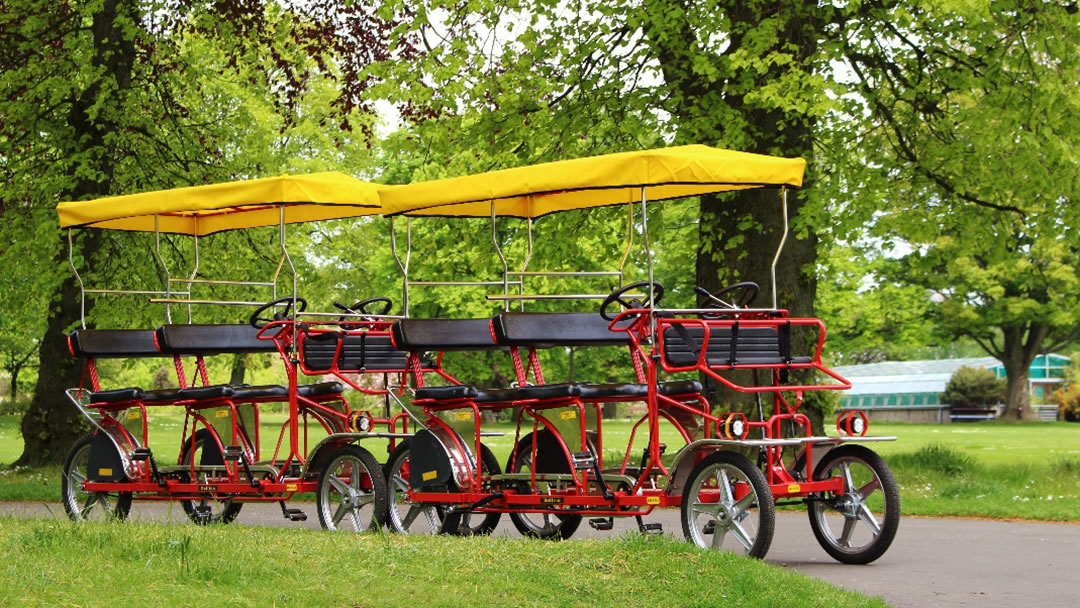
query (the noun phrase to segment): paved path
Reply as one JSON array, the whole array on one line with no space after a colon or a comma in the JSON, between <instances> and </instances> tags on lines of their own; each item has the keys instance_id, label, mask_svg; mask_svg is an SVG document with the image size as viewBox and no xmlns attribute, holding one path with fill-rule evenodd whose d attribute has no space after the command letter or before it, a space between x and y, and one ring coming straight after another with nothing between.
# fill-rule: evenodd
<instances>
[{"instance_id":1,"label":"paved path","mask_svg":"<svg viewBox=\"0 0 1080 608\"><path fill-rule=\"evenodd\" d=\"M868 566L852 566L836 563L816 544L804 513L778 513L776 534L766 561L864 593L883 597L895 606L1074 606L1080 594L1071 573L1080 562L1080 525L925 518L903 518L893 547L881 558ZM246 504L237 522L244 525L300 526L317 529L318 521L312 503L291 503L308 513L308 521L294 524L283 519L277 506ZM170 511L167 504L134 503L131 516L139 519L187 524L187 520L177 505ZM49 510L62 516L62 506L55 504L0 502L0 514L49 518ZM617 520L613 532L596 532L583 523L575 538L605 537L636 529L632 519ZM659 511L647 520L661 523L667 533L682 537L677 510ZM495 534L518 536L505 516Z\"/></svg>"}]
</instances>

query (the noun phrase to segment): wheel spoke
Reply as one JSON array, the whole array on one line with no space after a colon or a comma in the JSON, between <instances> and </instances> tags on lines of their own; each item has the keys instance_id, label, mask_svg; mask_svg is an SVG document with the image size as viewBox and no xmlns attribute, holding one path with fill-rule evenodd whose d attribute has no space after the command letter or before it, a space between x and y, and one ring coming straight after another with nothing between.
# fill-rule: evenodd
<instances>
[{"instance_id":1,"label":"wheel spoke","mask_svg":"<svg viewBox=\"0 0 1080 608\"><path fill-rule=\"evenodd\" d=\"M862 521L871 531L876 538L881 532L881 526L872 513L867 505L864 504L859 507L858 514L858 519Z\"/></svg>"},{"instance_id":2,"label":"wheel spoke","mask_svg":"<svg viewBox=\"0 0 1080 608\"><path fill-rule=\"evenodd\" d=\"M732 520L731 525L732 534L741 545L745 548L748 553L751 550L753 543L746 531L736 521Z\"/></svg>"},{"instance_id":3,"label":"wheel spoke","mask_svg":"<svg viewBox=\"0 0 1080 608\"><path fill-rule=\"evenodd\" d=\"M363 530L361 523L360 513L358 509L354 507L348 510L350 516L353 522L354 530L358 532Z\"/></svg>"},{"instance_id":4,"label":"wheel spoke","mask_svg":"<svg viewBox=\"0 0 1080 608\"><path fill-rule=\"evenodd\" d=\"M358 506L362 506L370 504L375 500L374 494L368 493L358 493L353 496L353 503Z\"/></svg>"},{"instance_id":5,"label":"wheel spoke","mask_svg":"<svg viewBox=\"0 0 1080 608\"><path fill-rule=\"evenodd\" d=\"M851 537L854 531L857 519L853 517L849 517L845 516L843 528L840 538L838 540L839 545L850 548L851 546Z\"/></svg>"},{"instance_id":6,"label":"wheel spoke","mask_svg":"<svg viewBox=\"0 0 1080 608\"><path fill-rule=\"evenodd\" d=\"M726 470L720 469L717 476L721 497L720 501L726 504L731 504L733 500L732 492Z\"/></svg>"},{"instance_id":7,"label":"wheel spoke","mask_svg":"<svg viewBox=\"0 0 1080 608\"><path fill-rule=\"evenodd\" d=\"M736 501L731 510L731 516L734 521L737 517L751 508L756 501L756 494L751 490L743 498Z\"/></svg>"},{"instance_id":8,"label":"wheel spoke","mask_svg":"<svg viewBox=\"0 0 1080 608\"><path fill-rule=\"evenodd\" d=\"M329 475L328 480L333 487L339 492L344 495L349 496L349 486L336 475Z\"/></svg>"},{"instance_id":9,"label":"wheel spoke","mask_svg":"<svg viewBox=\"0 0 1080 608\"><path fill-rule=\"evenodd\" d=\"M345 514L349 510L345 502L341 502L332 517L332 520L336 528L339 525Z\"/></svg>"},{"instance_id":10,"label":"wheel spoke","mask_svg":"<svg viewBox=\"0 0 1080 608\"><path fill-rule=\"evenodd\" d=\"M409 485L407 481L400 475L395 475L392 480L393 485L400 491L409 491Z\"/></svg>"},{"instance_id":11,"label":"wheel spoke","mask_svg":"<svg viewBox=\"0 0 1080 608\"><path fill-rule=\"evenodd\" d=\"M361 478L359 469L362 467L361 463L359 461L350 463L350 478L349 483L350 487L357 491L361 490Z\"/></svg>"},{"instance_id":12,"label":"wheel spoke","mask_svg":"<svg viewBox=\"0 0 1080 608\"><path fill-rule=\"evenodd\" d=\"M437 508L428 506L426 507L420 507L428 522L429 526L429 530L433 533L437 531L441 524L438 518Z\"/></svg>"},{"instance_id":13,"label":"wheel spoke","mask_svg":"<svg viewBox=\"0 0 1080 608\"><path fill-rule=\"evenodd\" d=\"M692 513L708 515L715 518L718 512L719 507L718 503L706 503L696 502L691 504L691 511Z\"/></svg>"},{"instance_id":14,"label":"wheel spoke","mask_svg":"<svg viewBox=\"0 0 1080 608\"><path fill-rule=\"evenodd\" d=\"M405 518L400 523L402 529L406 530L410 527L421 512L423 508L418 503L410 506Z\"/></svg>"},{"instance_id":15,"label":"wheel spoke","mask_svg":"<svg viewBox=\"0 0 1080 608\"><path fill-rule=\"evenodd\" d=\"M88 493L82 509L80 511L80 517L84 519L88 516L94 504L98 501L99 495L95 492Z\"/></svg>"},{"instance_id":16,"label":"wheel spoke","mask_svg":"<svg viewBox=\"0 0 1080 608\"><path fill-rule=\"evenodd\" d=\"M873 480L856 490L856 494L859 496L860 500L864 500L868 497L875 491L881 488L881 482L876 476Z\"/></svg>"},{"instance_id":17,"label":"wheel spoke","mask_svg":"<svg viewBox=\"0 0 1080 608\"><path fill-rule=\"evenodd\" d=\"M841 471L844 481L845 493L852 493L855 489L855 485L852 476L849 463L845 462L841 464Z\"/></svg>"},{"instance_id":18,"label":"wheel spoke","mask_svg":"<svg viewBox=\"0 0 1080 608\"><path fill-rule=\"evenodd\" d=\"M721 523L718 519L714 526L713 536L711 544L711 548L716 549L720 549L726 536L728 529L727 522Z\"/></svg>"},{"instance_id":19,"label":"wheel spoke","mask_svg":"<svg viewBox=\"0 0 1080 608\"><path fill-rule=\"evenodd\" d=\"M76 488L81 490L81 484L87 480L85 476L76 470L72 470L69 474L69 479L71 479L72 483Z\"/></svg>"}]
</instances>

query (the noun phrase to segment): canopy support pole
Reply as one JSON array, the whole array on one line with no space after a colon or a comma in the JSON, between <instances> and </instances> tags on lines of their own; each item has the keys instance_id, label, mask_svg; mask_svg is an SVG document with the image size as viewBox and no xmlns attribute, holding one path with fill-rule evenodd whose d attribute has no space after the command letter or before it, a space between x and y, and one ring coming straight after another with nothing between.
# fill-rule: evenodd
<instances>
[{"instance_id":1,"label":"canopy support pole","mask_svg":"<svg viewBox=\"0 0 1080 608\"><path fill-rule=\"evenodd\" d=\"M405 318L409 318L409 263L411 255L411 218L406 218L407 226L407 232L406 251L404 261L399 257L398 250L396 243L396 232L394 226L394 216L390 216L390 230L391 244L393 256L403 276L402 291L402 314Z\"/></svg>"},{"instance_id":2,"label":"canopy support pole","mask_svg":"<svg viewBox=\"0 0 1080 608\"><path fill-rule=\"evenodd\" d=\"M628 202L628 217L627 232L628 238L626 246L618 267L618 288L622 289L624 273L623 273L625 265L630 253L633 243L633 202Z\"/></svg>"},{"instance_id":3,"label":"canopy support pole","mask_svg":"<svg viewBox=\"0 0 1080 608\"><path fill-rule=\"evenodd\" d=\"M508 277L509 271L509 267L506 259L498 242L496 220L496 206L494 201L491 202L491 232L493 244L503 266L503 278L504 296L509 296L509 281ZM504 302L504 310L508 312L510 307L509 300Z\"/></svg>"},{"instance_id":4,"label":"canopy support pole","mask_svg":"<svg viewBox=\"0 0 1080 608\"><path fill-rule=\"evenodd\" d=\"M79 284L80 290L80 320L82 329L86 329L85 320L85 287L82 279L78 272L73 260L73 242L72 229L69 227L68 232L69 258L69 264Z\"/></svg>"},{"instance_id":5,"label":"canopy support pole","mask_svg":"<svg viewBox=\"0 0 1080 608\"><path fill-rule=\"evenodd\" d=\"M654 277L653 258L648 234L647 221L647 205L646 188L642 186L641 195L643 239L645 248L648 272L649 287L648 296L648 304L650 309L654 308ZM649 335L655 345L655 319L650 312L650 330Z\"/></svg>"},{"instance_id":6,"label":"canopy support pole","mask_svg":"<svg viewBox=\"0 0 1080 608\"><path fill-rule=\"evenodd\" d=\"M521 272L518 276L519 297L524 295L524 279L527 268L533 254L533 236L532 232L533 222L532 216L527 219L527 251L525 259L521 267ZM525 312L525 298L520 299L520 311ZM504 272L504 280L508 281L508 278Z\"/></svg>"},{"instance_id":7,"label":"canopy support pole","mask_svg":"<svg viewBox=\"0 0 1080 608\"><path fill-rule=\"evenodd\" d=\"M200 265L199 243L198 226L198 216L196 215L194 219L195 225L195 233L193 237L194 241L194 264L193 269L189 277L189 281L194 281ZM187 307L188 324L192 324L192 308L190 303ZM188 291L191 292L191 287L194 283L188 285Z\"/></svg>"},{"instance_id":8,"label":"canopy support pole","mask_svg":"<svg viewBox=\"0 0 1080 608\"><path fill-rule=\"evenodd\" d=\"M778 307L776 277L776 267L782 250L783 250L788 234L788 216L787 193L786 185L781 188L783 228L783 233L773 260L771 266L772 309L777 311Z\"/></svg>"},{"instance_id":9,"label":"canopy support pole","mask_svg":"<svg viewBox=\"0 0 1080 608\"><path fill-rule=\"evenodd\" d=\"M279 206L279 238L283 258L288 263L292 276L292 303L291 310L294 316L298 312L296 304L297 294L297 274L286 247L286 238L284 212L284 205ZM296 346L297 328L294 322L292 325L292 344L291 348L295 350Z\"/></svg>"},{"instance_id":10,"label":"canopy support pole","mask_svg":"<svg viewBox=\"0 0 1080 608\"><path fill-rule=\"evenodd\" d=\"M165 299L171 299L171 278L169 270L160 252L160 241L159 216L155 213L154 218L155 252L155 257L164 272L165 278ZM166 309L167 323L172 324L171 311L171 306L166 303Z\"/></svg>"}]
</instances>

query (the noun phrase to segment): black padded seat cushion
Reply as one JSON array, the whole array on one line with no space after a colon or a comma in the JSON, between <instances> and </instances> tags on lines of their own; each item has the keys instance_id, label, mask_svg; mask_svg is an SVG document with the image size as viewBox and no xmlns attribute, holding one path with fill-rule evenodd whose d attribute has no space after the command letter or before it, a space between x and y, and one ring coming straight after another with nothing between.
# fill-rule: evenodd
<instances>
[{"instance_id":1,"label":"black padded seat cushion","mask_svg":"<svg viewBox=\"0 0 1080 608\"><path fill-rule=\"evenodd\" d=\"M420 352L466 350L493 350L498 348L491 336L490 319L403 319L396 322L391 327L394 343L398 349Z\"/></svg>"},{"instance_id":2,"label":"black padded seat cushion","mask_svg":"<svg viewBox=\"0 0 1080 608\"><path fill-rule=\"evenodd\" d=\"M233 397L234 391L233 387L228 385L212 385L203 387L192 387L184 389L180 389L177 394L178 400L202 400Z\"/></svg>"},{"instance_id":3,"label":"black padded seat cushion","mask_svg":"<svg viewBox=\"0 0 1080 608\"><path fill-rule=\"evenodd\" d=\"M341 383L333 381L306 385L298 386L298 394L306 398L310 398L328 395L341 395L343 391L343 387Z\"/></svg>"},{"instance_id":4,"label":"black padded seat cushion","mask_svg":"<svg viewBox=\"0 0 1080 608\"><path fill-rule=\"evenodd\" d=\"M501 345L534 347L549 346L579 346L628 345L630 341L628 333L612 331L608 328L609 322L596 313L499 313L492 319L491 324L496 341Z\"/></svg>"},{"instance_id":5,"label":"black padded seat cushion","mask_svg":"<svg viewBox=\"0 0 1080 608\"><path fill-rule=\"evenodd\" d=\"M225 353L244 353L277 352L273 341L268 339L264 340L256 337L258 330L247 324L195 325L173 324L157 328L156 334L160 351L166 354L195 355L209 355Z\"/></svg>"},{"instance_id":6,"label":"black padded seat cushion","mask_svg":"<svg viewBox=\"0 0 1080 608\"><path fill-rule=\"evenodd\" d=\"M475 401L480 402L504 402L537 399L541 400L577 397L582 393L578 384L549 384L543 385L528 386L517 388L493 389L478 389Z\"/></svg>"},{"instance_id":7,"label":"black padded seat cushion","mask_svg":"<svg viewBox=\"0 0 1080 608\"><path fill-rule=\"evenodd\" d=\"M585 400L598 400L606 398L635 398L646 399L648 392L647 385L643 384L585 384L579 385L581 389L581 398ZM659 393L666 396L690 394L698 394L703 390L700 382L689 380L684 381L676 381L659 383Z\"/></svg>"},{"instance_id":8,"label":"black padded seat cushion","mask_svg":"<svg viewBox=\"0 0 1080 608\"><path fill-rule=\"evenodd\" d=\"M176 401L178 400L179 389L160 389L156 390L144 391L142 399L145 403L166 403Z\"/></svg>"},{"instance_id":9,"label":"black padded seat cushion","mask_svg":"<svg viewBox=\"0 0 1080 608\"><path fill-rule=\"evenodd\" d=\"M416 399L454 400L455 399L472 399L476 397L478 391L475 387L468 385L450 385L446 386L438 386L418 388L415 395Z\"/></svg>"},{"instance_id":10,"label":"black padded seat cushion","mask_svg":"<svg viewBox=\"0 0 1080 608\"><path fill-rule=\"evenodd\" d=\"M763 364L772 365L789 363L782 357L779 331L773 327L739 327L737 335L735 349L735 363L744 365ZM677 366L690 366L696 364L704 333L700 327L688 326L684 328L685 336L677 328L669 327L663 332L665 358L668 363ZM724 366L731 364L732 327L711 327L706 357L707 365ZM805 364L811 362L811 357L791 357L790 364ZM686 337L693 341L693 345L687 344Z\"/></svg>"},{"instance_id":11,"label":"black padded seat cushion","mask_svg":"<svg viewBox=\"0 0 1080 608\"><path fill-rule=\"evenodd\" d=\"M231 386L233 399L239 401L253 399L288 399L289 393L286 387L278 385L259 385L253 386L247 385Z\"/></svg>"},{"instance_id":12,"label":"black padded seat cushion","mask_svg":"<svg viewBox=\"0 0 1080 608\"><path fill-rule=\"evenodd\" d=\"M90 394L89 398L91 403L112 403L139 400L143 397L143 392L139 387L128 388L94 392Z\"/></svg>"},{"instance_id":13,"label":"black padded seat cushion","mask_svg":"<svg viewBox=\"0 0 1080 608\"><path fill-rule=\"evenodd\" d=\"M70 349L74 356L99 358L108 357L157 357L161 356L154 343L154 330L98 329L79 329L70 333L68 340Z\"/></svg>"},{"instance_id":14,"label":"black padded seat cushion","mask_svg":"<svg viewBox=\"0 0 1080 608\"><path fill-rule=\"evenodd\" d=\"M367 332L344 335L338 332L327 332L305 336L301 342L301 352L306 369L314 371L330 371L340 341L341 349L337 362L339 370L345 372L354 371L377 372L382 371L405 370L409 351L394 349L389 336L382 334L373 335ZM421 366L425 369L433 369L434 363L427 359L421 359Z\"/></svg>"}]
</instances>

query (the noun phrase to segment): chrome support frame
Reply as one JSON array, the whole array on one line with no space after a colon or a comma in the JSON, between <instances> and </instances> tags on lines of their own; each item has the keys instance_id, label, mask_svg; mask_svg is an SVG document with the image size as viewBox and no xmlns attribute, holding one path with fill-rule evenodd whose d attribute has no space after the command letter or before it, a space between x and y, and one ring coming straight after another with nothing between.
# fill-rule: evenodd
<instances>
[{"instance_id":1,"label":"chrome support frame","mask_svg":"<svg viewBox=\"0 0 1080 608\"><path fill-rule=\"evenodd\" d=\"M504 288L504 296L509 296L509 283L508 279L509 269L508 262L499 245L497 236L496 211L495 200L491 201L491 229L492 241L496 252L503 266L503 277L502 284ZM509 300L504 302L504 310L509 312Z\"/></svg>"},{"instance_id":2,"label":"chrome support frame","mask_svg":"<svg viewBox=\"0 0 1080 608\"><path fill-rule=\"evenodd\" d=\"M787 191L786 186L781 188L782 200L783 233L771 266L772 309L777 311L778 307L776 277L776 267L788 235L788 216Z\"/></svg>"},{"instance_id":3,"label":"chrome support frame","mask_svg":"<svg viewBox=\"0 0 1080 608\"><path fill-rule=\"evenodd\" d=\"M650 309L654 307L654 277L653 258L648 234L647 221L647 201L646 188L642 186L641 193L642 223L643 235L648 270L649 294L648 306ZM655 345L655 315L649 314L650 322L649 335Z\"/></svg>"},{"instance_id":4,"label":"chrome support frame","mask_svg":"<svg viewBox=\"0 0 1080 608\"><path fill-rule=\"evenodd\" d=\"M595 299L603 300L610 294L525 294L523 295L487 295L486 299L492 301L544 300L572 300ZM644 298L648 294L627 294L626 297L637 298Z\"/></svg>"},{"instance_id":5,"label":"chrome support frame","mask_svg":"<svg viewBox=\"0 0 1080 608\"><path fill-rule=\"evenodd\" d=\"M171 299L171 287L170 272L161 255L160 250L159 216L155 213L154 218L154 226L155 246L154 255L164 272L165 278L165 299ZM166 312L167 322L171 324L172 322L170 305L166 304Z\"/></svg>"},{"instance_id":6,"label":"chrome support frame","mask_svg":"<svg viewBox=\"0 0 1080 608\"><path fill-rule=\"evenodd\" d=\"M79 284L80 290L80 312L81 328L86 329L85 320L85 294L86 292L84 284L73 261L73 242L72 229L68 228L69 264Z\"/></svg>"},{"instance_id":7,"label":"chrome support frame","mask_svg":"<svg viewBox=\"0 0 1080 608\"><path fill-rule=\"evenodd\" d=\"M288 264L292 275L292 300L291 311L294 315L297 311L296 301L297 299L297 274L286 247L286 235L284 213L284 204L279 207L279 220L280 224L279 235L280 244L283 258ZM298 326L294 323L292 324L292 350L296 348Z\"/></svg>"},{"instance_id":8,"label":"chrome support frame","mask_svg":"<svg viewBox=\"0 0 1080 608\"><path fill-rule=\"evenodd\" d=\"M532 232L533 222L533 217L527 218L527 251L525 259L522 264L520 272L518 275L519 281L519 296L524 294L524 288L523 283L527 267L531 260L533 253L533 236ZM521 299L519 308L521 312L525 312L525 300Z\"/></svg>"},{"instance_id":9,"label":"chrome support frame","mask_svg":"<svg viewBox=\"0 0 1080 608\"><path fill-rule=\"evenodd\" d=\"M409 263L411 255L411 218L406 218L407 226L407 231L406 251L404 261L399 257L396 241L396 232L394 226L394 216L390 216L390 230L392 254L403 276L402 291L402 316L408 319L409 313Z\"/></svg>"},{"instance_id":10,"label":"chrome support frame","mask_svg":"<svg viewBox=\"0 0 1080 608\"><path fill-rule=\"evenodd\" d=\"M627 226L628 230L628 238L626 247L620 261L618 268L619 283L618 288L622 288L623 284L623 275L624 267L629 256L633 243L633 202L628 202L628 222Z\"/></svg>"}]
</instances>

